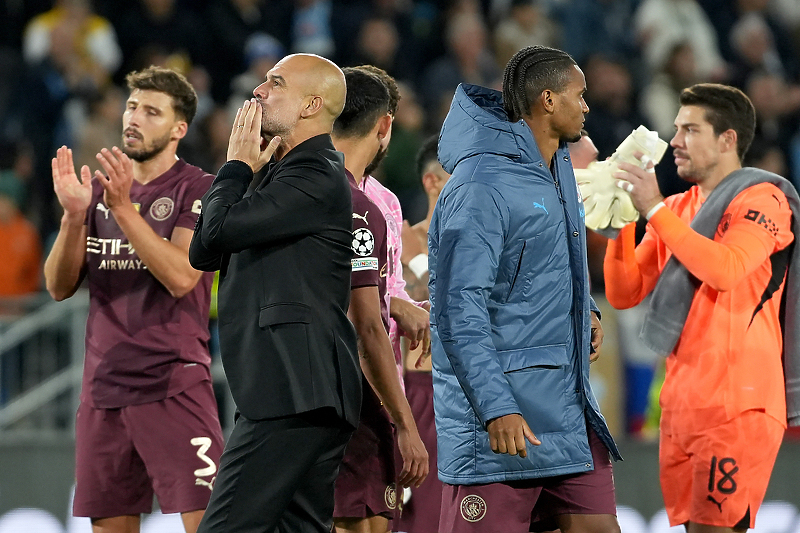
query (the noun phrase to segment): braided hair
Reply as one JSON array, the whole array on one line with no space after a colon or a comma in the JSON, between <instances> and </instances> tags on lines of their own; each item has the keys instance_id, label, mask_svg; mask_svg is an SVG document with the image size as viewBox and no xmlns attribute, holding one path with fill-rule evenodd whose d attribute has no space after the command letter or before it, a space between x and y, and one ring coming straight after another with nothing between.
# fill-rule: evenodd
<instances>
[{"instance_id":1,"label":"braided hair","mask_svg":"<svg viewBox=\"0 0 800 533\"><path fill-rule=\"evenodd\" d=\"M537 45L524 48L520 50L510 59L505 68L503 78L503 98L504 106L510 122L516 122L530 113L532 101L536 98L545 90L550 90L557 93L562 92L568 85L571 68L576 65L575 60L566 52L549 47Z\"/></svg>"}]
</instances>

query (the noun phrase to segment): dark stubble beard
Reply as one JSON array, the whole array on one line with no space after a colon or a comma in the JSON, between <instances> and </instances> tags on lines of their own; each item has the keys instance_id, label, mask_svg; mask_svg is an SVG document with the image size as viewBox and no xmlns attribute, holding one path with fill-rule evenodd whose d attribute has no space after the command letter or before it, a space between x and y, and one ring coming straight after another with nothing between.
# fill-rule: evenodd
<instances>
[{"instance_id":1,"label":"dark stubble beard","mask_svg":"<svg viewBox=\"0 0 800 533\"><path fill-rule=\"evenodd\" d=\"M140 150L134 150L124 145L124 138L122 151L133 160L142 163L151 160L163 152L170 142L171 137L171 133L169 132L162 137L154 140L149 147L145 147Z\"/></svg>"},{"instance_id":2,"label":"dark stubble beard","mask_svg":"<svg viewBox=\"0 0 800 533\"><path fill-rule=\"evenodd\" d=\"M388 147L385 148L381 147L378 151L373 159L365 169L364 174L365 176L370 175L375 171L386 156L388 152Z\"/></svg>"}]
</instances>

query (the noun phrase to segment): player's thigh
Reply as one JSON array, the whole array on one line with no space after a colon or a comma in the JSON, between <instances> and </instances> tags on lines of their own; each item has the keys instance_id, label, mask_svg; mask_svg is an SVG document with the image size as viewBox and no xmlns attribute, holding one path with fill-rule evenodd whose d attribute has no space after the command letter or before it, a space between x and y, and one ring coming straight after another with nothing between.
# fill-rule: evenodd
<instances>
[{"instance_id":1,"label":"player's thigh","mask_svg":"<svg viewBox=\"0 0 800 533\"><path fill-rule=\"evenodd\" d=\"M671 526L685 524L689 519L689 511L692 498L693 474L693 468L690 454L682 447L685 443L677 436L661 432L659 442L659 478L666 511Z\"/></svg>"},{"instance_id":2,"label":"player's thigh","mask_svg":"<svg viewBox=\"0 0 800 533\"><path fill-rule=\"evenodd\" d=\"M96 518L101 517L120 517L152 511L153 489L144 464L136 449L123 419L121 409L98 409L81 402L76 417L76 484L73 508L74 515Z\"/></svg>"},{"instance_id":3,"label":"player's thigh","mask_svg":"<svg viewBox=\"0 0 800 533\"><path fill-rule=\"evenodd\" d=\"M727 422L704 431L691 439L687 446L692 459L692 497L689 521L693 523L732 528L753 527L756 514L763 500L785 430L779 422L762 411L750 410ZM758 443L754 446L753 435L758 436Z\"/></svg>"},{"instance_id":4,"label":"player's thigh","mask_svg":"<svg viewBox=\"0 0 800 533\"><path fill-rule=\"evenodd\" d=\"M438 530L453 533L528 533L530 525L532 511L541 492L541 487L528 486L523 488L519 484L499 483L478 485L454 485L444 484L442 495L442 503Z\"/></svg>"},{"instance_id":5,"label":"player's thigh","mask_svg":"<svg viewBox=\"0 0 800 533\"><path fill-rule=\"evenodd\" d=\"M594 466L593 470L576 474L544 480L543 490L534 510L532 530L552 529L551 525L555 522L564 533L619 533L619 526L616 519L616 501L612 466L608 450L591 427L588 426L588 438ZM537 522L541 522L541 527L536 528Z\"/></svg>"},{"instance_id":6,"label":"player's thigh","mask_svg":"<svg viewBox=\"0 0 800 533\"><path fill-rule=\"evenodd\" d=\"M223 446L223 439L218 417L216 403L210 381L203 381L176 395L157 402L127 407L125 411L126 422L131 429L136 448L143 460L152 479L154 489L164 513L195 511L206 507L217 473Z\"/></svg>"},{"instance_id":7,"label":"player's thigh","mask_svg":"<svg viewBox=\"0 0 800 533\"><path fill-rule=\"evenodd\" d=\"M335 502L334 517L339 518L367 518L378 515L391 518L397 506L398 494L396 489L395 440L394 430L388 417L375 393L371 389L364 392L359 425L347 445L335 484Z\"/></svg>"}]
</instances>

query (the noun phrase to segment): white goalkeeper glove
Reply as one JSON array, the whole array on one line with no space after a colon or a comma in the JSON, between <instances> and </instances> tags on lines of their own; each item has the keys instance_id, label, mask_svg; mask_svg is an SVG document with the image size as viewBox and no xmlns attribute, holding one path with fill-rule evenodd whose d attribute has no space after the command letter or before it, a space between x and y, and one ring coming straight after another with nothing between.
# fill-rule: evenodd
<instances>
[{"instance_id":1,"label":"white goalkeeper glove","mask_svg":"<svg viewBox=\"0 0 800 533\"><path fill-rule=\"evenodd\" d=\"M648 158L657 164L666 152L667 143L659 138L656 132L650 131L642 125L638 127L619 146L612 156L606 161L592 163L585 169L575 169L575 176L584 202L586 227L612 238L616 237L620 229L629 223L638 220L639 214L634 206L629 193L616 185L617 179L612 176L618 169L619 163L623 161L644 168ZM635 158L634 153L638 151L644 154L644 161Z\"/></svg>"}]
</instances>

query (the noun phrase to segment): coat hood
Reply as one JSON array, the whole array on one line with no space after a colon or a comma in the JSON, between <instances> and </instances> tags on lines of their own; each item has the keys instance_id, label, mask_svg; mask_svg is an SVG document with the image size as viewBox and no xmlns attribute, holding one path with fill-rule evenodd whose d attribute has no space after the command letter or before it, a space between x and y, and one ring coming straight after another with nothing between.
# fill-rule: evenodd
<instances>
[{"instance_id":1,"label":"coat hood","mask_svg":"<svg viewBox=\"0 0 800 533\"><path fill-rule=\"evenodd\" d=\"M534 142L530 142L533 138L531 130L523 120L514 123L510 122L503 106L502 92L480 86L462 83L457 88L450 109L442 127L439 139L438 156L444 170L451 174L459 162L474 155L490 153L510 158L523 163L541 158Z\"/></svg>"}]
</instances>

